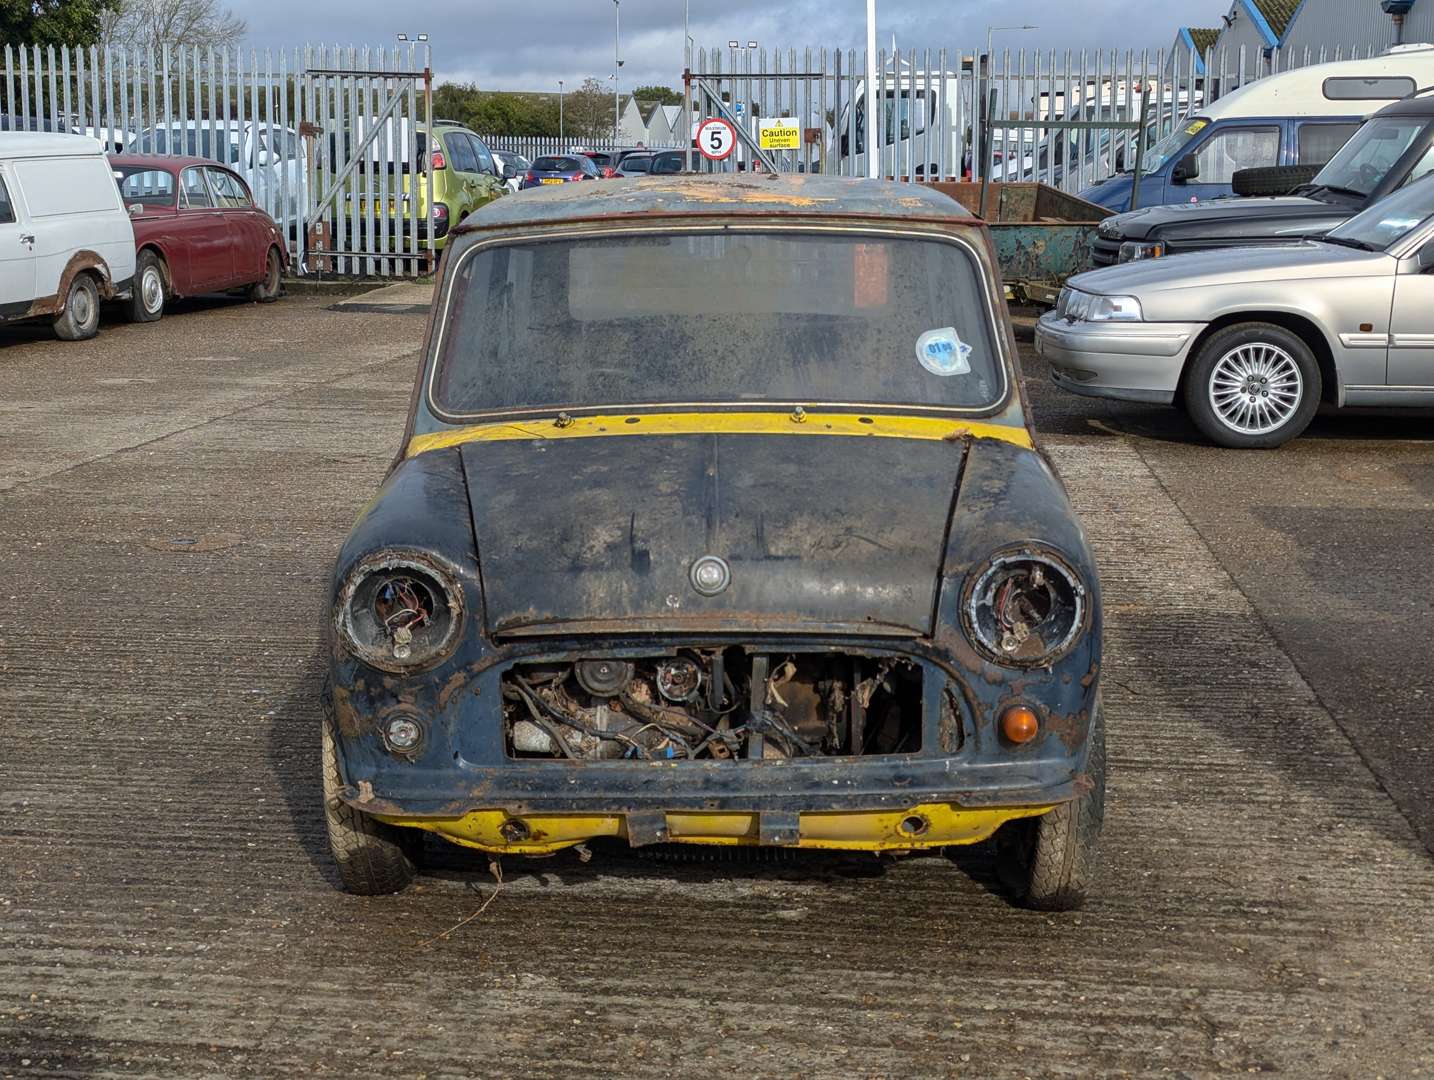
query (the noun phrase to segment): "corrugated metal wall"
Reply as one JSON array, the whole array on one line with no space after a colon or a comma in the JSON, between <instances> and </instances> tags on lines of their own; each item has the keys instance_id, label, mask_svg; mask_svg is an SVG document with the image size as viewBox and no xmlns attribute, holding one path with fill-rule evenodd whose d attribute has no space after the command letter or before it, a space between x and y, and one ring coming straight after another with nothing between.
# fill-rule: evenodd
<instances>
[{"instance_id":1,"label":"corrugated metal wall","mask_svg":"<svg viewBox=\"0 0 1434 1080\"><path fill-rule=\"evenodd\" d=\"M1332 56L1336 46L1343 46L1346 56L1351 46L1381 51L1393 44L1394 28L1391 18L1380 9L1379 0L1305 0L1289 32L1283 48L1301 50L1308 48L1317 54L1322 47ZM1417 0L1405 23L1404 41L1434 43L1434 0Z\"/></svg>"}]
</instances>

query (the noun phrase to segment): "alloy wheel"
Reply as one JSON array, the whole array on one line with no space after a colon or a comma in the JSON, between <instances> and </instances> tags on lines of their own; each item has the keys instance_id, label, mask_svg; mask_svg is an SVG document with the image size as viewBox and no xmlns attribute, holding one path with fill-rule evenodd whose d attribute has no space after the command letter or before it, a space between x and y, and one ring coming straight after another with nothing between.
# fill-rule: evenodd
<instances>
[{"instance_id":1,"label":"alloy wheel","mask_svg":"<svg viewBox=\"0 0 1434 1080\"><path fill-rule=\"evenodd\" d=\"M1260 435L1272 432L1289 422L1299 408L1304 392L1304 381L1297 363L1289 353L1275 345L1262 342L1250 342L1239 346L1227 353L1213 366L1208 387L1209 401L1216 415L1225 426L1243 435Z\"/></svg>"}]
</instances>

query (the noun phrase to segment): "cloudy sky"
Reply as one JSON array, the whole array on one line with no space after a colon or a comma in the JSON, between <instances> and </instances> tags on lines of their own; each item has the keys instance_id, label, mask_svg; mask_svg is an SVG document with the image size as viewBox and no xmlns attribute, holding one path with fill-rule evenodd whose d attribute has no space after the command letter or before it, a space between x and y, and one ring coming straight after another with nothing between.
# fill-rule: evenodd
<instances>
[{"instance_id":1,"label":"cloudy sky","mask_svg":"<svg viewBox=\"0 0 1434 1080\"><path fill-rule=\"evenodd\" d=\"M262 48L321 42L375 45L392 42L398 32L429 32L438 78L472 80L487 89L555 90L558 78L573 86L590 74L604 80L613 69L614 9L611 0L433 0L419 5L377 0L230 0L229 6L248 20L251 43ZM901 48L943 47L971 51L983 47L986 25L1037 24L1038 32L998 35L995 42L1060 50L1086 48L1169 48L1178 25L1217 25L1230 0L1169 0L1153 5L1111 0L878 0L879 45L887 48L894 33ZM763 47L862 47L866 10L862 0L690 0L692 34L698 46L724 46L729 39L758 40ZM621 0L623 87L648 83L681 84L683 0Z\"/></svg>"}]
</instances>

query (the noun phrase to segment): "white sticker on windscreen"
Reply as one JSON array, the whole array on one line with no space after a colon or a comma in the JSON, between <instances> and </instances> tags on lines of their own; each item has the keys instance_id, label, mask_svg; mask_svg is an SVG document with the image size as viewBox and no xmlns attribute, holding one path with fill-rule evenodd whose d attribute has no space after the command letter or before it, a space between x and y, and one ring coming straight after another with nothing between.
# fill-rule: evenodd
<instances>
[{"instance_id":1,"label":"white sticker on windscreen","mask_svg":"<svg viewBox=\"0 0 1434 1080\"><path fill-rule=\"evenodd\" d=\"M920 336L916 344L916 353L921 366L938 377L970 373L969 357L973 347L961 341L953 326L928 331Z\"/></svg>"}]
</instances>

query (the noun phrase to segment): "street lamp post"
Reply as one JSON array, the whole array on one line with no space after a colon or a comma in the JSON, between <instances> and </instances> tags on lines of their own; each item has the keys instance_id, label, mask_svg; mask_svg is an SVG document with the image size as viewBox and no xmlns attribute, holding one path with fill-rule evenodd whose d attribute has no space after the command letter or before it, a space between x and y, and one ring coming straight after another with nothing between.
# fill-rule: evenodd
<instances>
[{"instance_id":1,"label":"street lamp post","mask_svg":"<svg viewBox=\"0 0 1434 1080\"><path fill-rule=\"evenodd\" d=\"M614 116L613 139L615 145L619 136L620 119L619 98L619 82L618 75L623 64L620 53L620 0L613 0L615 8L615 61L616 69L613 77L614 85Z\"/></svg>"},{"instance_id":2,"label":"street lamp post","mask_svg":"<svg viewBox=\"0 0 1434 1080\"><path fill-rule=\"evenodd\" d=\"M867 178L877 179L880 175L880 150L877 144L876 37L876 0L867 0L866 69L866 126L865 139Z\"/></svg>"},{"instance_id":3,"label":"street lamp post","mask_svg":"<svg viewBox=\"0 0 1434 1080\"><path fill-rule=\"evenodd\" d=\"M559 93L559 137L560 149L564 139L564 80L558 79Z\"/></svg>"},{"instance_id":4,"label":"street lamp post","mask_svg":"<svg viewBox=\"0 0 1434 1080\"><path fill-rule=\"evenodd\" d=\"M994 87L992 42L994 34L998 32L1023 32L1039 30L1038 26L1030 25L988 26L985 58L985 80L980 108L989 109L990 98ZM986 129L985 148L981 160L981 175L985 177L990 170L991 152L993 148L992 125L994 118L989 115L986 118Z\"/></svg>"}]
</instances>

